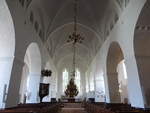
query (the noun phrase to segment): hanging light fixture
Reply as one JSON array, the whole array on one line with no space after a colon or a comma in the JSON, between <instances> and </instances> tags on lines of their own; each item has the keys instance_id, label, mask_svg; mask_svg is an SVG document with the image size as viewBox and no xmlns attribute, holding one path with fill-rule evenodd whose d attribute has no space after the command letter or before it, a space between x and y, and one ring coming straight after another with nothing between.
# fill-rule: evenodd
<instances>
[{"instance_id":1,"label":"hanging light fixture","mask_svg":"<svg viewBox=\"0 0 150 113\"><path fill-rule=\"evenodd\" d=\"M78 0L74 0L74 30L72 34L70 36L69 34L69 39L67 41L68 43L72 43L73 49L73 70L71 74L71 78L68 85L67 84L67 88L65 92L66 96L70 97L68 98L73 98L78 95L79 92L78 91L77 87L75 83L76 69L76 44L79 43L83 43L81 42L85 39L78 33L77 32L77 11L78 5L77 7L78 3Z\"/></svg>"}]
</instances>

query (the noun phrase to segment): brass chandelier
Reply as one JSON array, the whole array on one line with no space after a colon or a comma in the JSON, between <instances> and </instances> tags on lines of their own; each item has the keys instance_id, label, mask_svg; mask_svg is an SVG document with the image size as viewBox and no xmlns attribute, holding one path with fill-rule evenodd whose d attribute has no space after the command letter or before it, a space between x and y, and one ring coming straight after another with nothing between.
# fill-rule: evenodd
<instances>
[{"instance_id":1,"label":"brass chandelier","mask_svg":"<svg viewBox=\"0 0 150 113\"><path fill-rule=\"evenodd\" d=\"M76 44L79 43L83 43L81 42L85 39L78 33L77 32L77 10L78 0L74 0L74 30L72 34L70 36L69 34L69 39L67 41L68 43L72 43L73 49L73 70L71 74L71 78L68 85L67 84L67 89L65 91L66 96L70 98L73 98L78 95L79 92L75 83L76 69Z\"/></svg>"}]
</instances>

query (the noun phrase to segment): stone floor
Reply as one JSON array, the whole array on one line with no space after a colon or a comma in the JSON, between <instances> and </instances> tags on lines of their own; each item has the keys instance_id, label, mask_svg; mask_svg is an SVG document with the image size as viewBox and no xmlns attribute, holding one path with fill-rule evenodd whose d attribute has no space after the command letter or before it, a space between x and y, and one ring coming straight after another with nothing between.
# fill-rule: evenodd
<instances>
[{"instance_id":1,"label":"stone floor","mask_svg":"<svg viewBox=\"0 0 150 113\"><path fill-rule=\"evenodd\" d=\"M65 103L63 108L62 108L60 113L87 113L84 108L83 108L81 103Z\"/></svg>"}]
</instances>

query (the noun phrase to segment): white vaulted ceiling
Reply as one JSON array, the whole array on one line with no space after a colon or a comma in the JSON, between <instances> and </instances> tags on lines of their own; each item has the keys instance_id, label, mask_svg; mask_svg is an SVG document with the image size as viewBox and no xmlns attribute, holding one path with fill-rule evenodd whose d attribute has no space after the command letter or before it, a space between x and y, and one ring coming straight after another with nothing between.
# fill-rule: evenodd
<instances>
[{"instance_id":1,"label":"white vaulted ceiling","mask_svg":"<svg viewBox=\"0 0 150 113\"><path fill-rule=\"evenodd\" d=\"M119 14L123 9L124 5L126 5L129 0L78 0L78 31L84 38L84 40L82 44L78 44L77 47L77 65L81 64L85 66L86 69L88 65L92 60L110 32L113 27L119 18ZM73 29L74 4L74 0L32 0L31 5L30 3L29 13L31 9L34 13L37 13L41 19L39 23L41 24L44 33L43 42L46 46L54 62L57 67L59 66L72 65L72 45L67 43L68 36L72 33Z\"/></svg>"}]
</instances>

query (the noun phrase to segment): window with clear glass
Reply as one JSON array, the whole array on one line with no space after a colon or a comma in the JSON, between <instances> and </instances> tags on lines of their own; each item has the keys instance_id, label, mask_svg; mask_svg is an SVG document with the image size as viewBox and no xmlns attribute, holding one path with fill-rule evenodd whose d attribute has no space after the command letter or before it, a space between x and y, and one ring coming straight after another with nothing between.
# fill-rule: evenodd
<instances>
[{"instance_id":1,"label":"window with clear glass","mask_svg":"<svg viewBox=\"0 0 150 113\"><path fill-rule=\"evenodd\" d=\"M66 90L68 82L68 71L65 69L63 72L63 92Z\"/></svg>"},{"instance_id":2,"label":"window with clear glass","mask_svg":"<svg viewBox=\"0 0 150 113\"><path fill-rule=\"evenodd\" d=\"M80 71L77 69L76 71L75 82L78 88L79 93L81 89L81 84L80 86L81 82L80 84L81 77L80 76Z\"/></svg>"}]
</instances>

